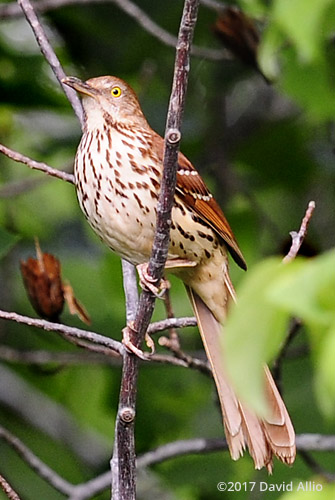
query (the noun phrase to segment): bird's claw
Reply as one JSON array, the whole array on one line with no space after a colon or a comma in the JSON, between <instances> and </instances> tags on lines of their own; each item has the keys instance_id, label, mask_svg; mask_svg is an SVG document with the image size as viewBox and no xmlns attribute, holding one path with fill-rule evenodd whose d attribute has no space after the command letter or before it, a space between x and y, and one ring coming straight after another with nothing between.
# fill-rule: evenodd
<instances>
[{"instance_id":1,"label":"bird's claw","mask_svg":"<svg viewBox=\"0 0 335 500\"><path fill-rule=\"evenodd\" d=\"M166 290L170 288L170 282L164 278L161 279L159 286L155 285L156 280L149 274L148 269L148 265L149 264L146 263L137 265L137 269L139 277L139 281L141 288L145 290L149 290L154 295L158 298L162 298Z\"/></svg>"},{"instance_id":2,"label":"bird's claw","mask_svg":"<svg viewBox=\"0 0 335 500\"><path fill-rule=\"evenodd\" d=\"M155 353L155 345L153 340L147 332L145 338L146 345L150 349L150 353L146 353L136 346L134 344L131 339L130 332L134 330L132 327L133 323L131 321L122 331L123 336L122 341L123 344L127 350L129 352L135 355L141 359L147 361L149 357Z\"/></svg>"}]
</instances>

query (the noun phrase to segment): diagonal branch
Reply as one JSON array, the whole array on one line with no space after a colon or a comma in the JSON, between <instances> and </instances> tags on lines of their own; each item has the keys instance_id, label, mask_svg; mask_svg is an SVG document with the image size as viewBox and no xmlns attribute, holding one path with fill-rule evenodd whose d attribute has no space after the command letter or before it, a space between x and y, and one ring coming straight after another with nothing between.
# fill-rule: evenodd
<instances>
[{"instance_id":1,"label":"diagonal branch","mask_svg":"<svg viewBox=\"0 0 335 500\"><path fill-rule=\"evenodd\" d=\"M86 482L75 485L68 482L61 477L43 462L18 438L5 429L0 426L0 438L6 441L37 474L44 479L56 489L67 495L70 500L86 500L94 497L108 488L111 480L111 472L107 471L92 479ZM141 455L137 460L137 468L145 468L169 460L186 455L211 453L213 452L227 450L227 444L225 439L221 438L194 438L187 440L180 440L168 443ZM300 453L305 453L310 451L327 452L335 452L335 435L301 434L296 437L297 448ZM333 474L328 478L333 480Z\"/></svg>"},{"instance_id":2,"label":"diagonal branch","mask_svg":"<svg viewBox=\"0 0 335 500\"><path fill-rule=\"evenodd\" d=\"M80 340L88 341L107 348L113 352L123 355L125 348L120 342L91 331L82 330L78 328L51 322L46 320L33 318L17 314L18 313L0 310L0 319L8 320L42 329L46 331L53 331L63 336Z\"/></svg>"},{"instance_id":3,"label":"diagonal branch","mask_svg":"<svg viewBox=\"0 0 335 500\"><path fill-rule=\"evenodd\" d=\"M0 152L8 157L13 160L24 164L28 166L29 168L41 171L50 176L55 177L70 183L74 184L74 176L71 174L51 167L43 162L39 162L32 159L28 157L1 144L0 145Z\"/></svg>"},{"instance_id":4,"label":"diagonal branch","mask_svg":"<svg viewBox=\"0 0 335 500\"><path fill-rule=\"evenodd\" d=\"M35 12L41 13L60 8L69 5L87 5L97 3L106 3L110 2L115 4L138 23L144 30L165 45L175 48L177 41L176 37L164 29L151 19L150 16L135 3L130 0L41 0L32 2ZM231 58L228 51L220 49L214 49L203 47L193 46L191 52L193 56L210 60L217 61ZM18 5L14 2L8 4L0 5L0 19L19 17L22 13ZM214 0L203 0L204 5L215 10L219 10L225 5L221 4L215 5Z\"/></svg>"},{"instance_id":5,"label":"diagonal branch","mask_svg":"<svg viewBox=\"0 0 335 500\"><path fill-rule=\"evenodd\" d=\"M292 238L292 244L287 254L283 259L283 263L288 263L295 259L307 234L307 229L315 208L315 201L310 201L307 208L301 223L299 231L291 231L290 234ZM273 363L273 375L277 385L281 390L281 381L282 363L286 355L288 348L295 337L300 330L301 325L301 321L294 317L291 321L288 333L279 353Z\"/></svg>"},{"instance_id":6,"label":"diagonal branch","mask_svg":"<svg viewBox=\"0 0 335 500\"><path fill-rule=\"evenodd\" d=\"M0 487L4 492L9 499L10 500L20 500L19 496L17 494L13 489L11 486L1 474L0 477Z\"/></svg>"},{"instance_id":7,"label":"diagonal branch","mask_svg":"<svg viewBox=\"0 0 335 500\"><path fill-rule=\"evenodd\" d=\"M72 492L73 485L60 476L40 459L18 438L4 428L0 426L0 438L6 441L8 445L12 447L19 455L40 477L44 479L56 489L62 493L67 495Z\"/></svg>"},{"instance_id":8,"label":"diagonal branch","mask_svg":"<svg viewBox=\"0 0 335 500\"><path fill-rule=\"evenodd\" d=\"M17 0L24 14L34 33L37 42L45 58L48 62L51 68L63 89L77 116L82 126L83 126L83 109L80 101L75 91L62 83L62 81L66 75L55 53L39 20L36 14L33 6L30 0Z\"/></svg>"},{"instance_id":9,"label":"diagonal branch","mask_svg":"<svg viewBox=\"0 0 335 500\"><path fill-rule=\"evenodd\" d=\"M306 236L309 223L313 214L315 207L315 201L310 201L307 208L299 230L298 232L294 231L291 231L290 234L292 238L292 243L289 251L282 261L285 263L287 263L295 259Z\"/></svg>"}]
</instances>

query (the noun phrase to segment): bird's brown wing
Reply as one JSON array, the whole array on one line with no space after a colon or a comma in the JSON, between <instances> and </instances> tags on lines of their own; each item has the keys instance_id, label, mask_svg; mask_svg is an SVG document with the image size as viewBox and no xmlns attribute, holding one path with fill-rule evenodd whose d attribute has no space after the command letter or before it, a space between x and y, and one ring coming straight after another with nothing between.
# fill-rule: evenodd
<instances>
[{"instance_id":1,"label":"bird's brown wing","mask_svg":"<svg viewBox=\"0 0 335 500\"><path fill-rule=\"evenodd\" d=\"M189 160L181 153L178 154L178 165L176 191L176 196L180 198L185 204L219 235L226 245L234 260L242 269L246 270L247 266L244 258L228 222L224 214L200 175ZM155 134L154 146L161 161L163 161L164 141L160 136Z\"/></svg>"}]
</instances>

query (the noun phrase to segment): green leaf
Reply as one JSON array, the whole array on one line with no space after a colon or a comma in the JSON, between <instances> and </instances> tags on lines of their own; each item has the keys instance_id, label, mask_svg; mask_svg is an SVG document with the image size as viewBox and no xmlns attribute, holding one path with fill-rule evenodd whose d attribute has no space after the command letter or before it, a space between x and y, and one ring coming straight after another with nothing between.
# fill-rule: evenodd
<instances>
[{"instance_id":1,"label":"green leaf","mask_svg":"<svg viewBox=\"0 0 335 500\"><path fill-rule=\"evenodd\" d=\"M327 326L331 325L334 320L335 302L335 251L333 250L322 255L317 258L303 261L299 259L299 265L291 268L291 272L279 275L274 287L270 291L270 298L273 304L275 304L293 315L300 316L306 323L317 324Z\"/></svg>"},{"instance_id":2,"label":"green leaf","mask_svg":"<svg viewBox=\"0 0 335 500\"><path fill-rule=\"evenodd\" d=\"M238 303L231 309L225 328L224 343L225 363L228 373L241 400L260 414L264 415L266 411L266 405L263 389L263 364L272 358L277 351L285 335L289 314L281 309L269 299L269 290L277 276L288 273L298 264L294 263L287 266L282 265L280 259L273 258L264 261L256 266L246 277L238 292Z\"/></svg>"},{"instance_id":3,"label":"green leaf","mask_svg":"<svg viewBox=\"0 0 335 500\"><path fill-rule=\"evenodd\" d=\"M333 89L331 70L332 71L331 61L326 58L325 54L320 55L317 59L308 64L303 64L298 58L296 53L290 49L285 52L285 71L280 82L280 86L283 91L289 95L301 106L307 111L313 121L318 120L332 119L335 113L335 99Z\"/></svg>"},{"instance_id":4,"label":"green leaf","mask_svg":"<svg viewBox=\"0 0 335 500\"><path fill-rule=\"evenodd\" d=\"M19 239L19 236L11 233L5 230L4 228L0 227L0 259L6 256L11 249L16 243Z\"/></svg>"},{"instance_id":5,"label":"green leaf","mask_svg":"<svg viewBox=\"0 0 335 500\"><path fill-rule=\"evenodd\" d=\"M315 356L315 393L321 409L328 418L333 417L335 410L335 365L334 361L335 357L335 320L333 325L323 337L320 343L320 346Z\"/></svg>"},{"instance_id":6,"label":"green leaf","mask_svg":"<svg viewBox=\"0 0 335 500\"><path fill-rule=\"evenodd\" d=\"M273 15L273 19L286 35L294 44L302 60L307 61L311 61L320 56L322 50L324 35L323 24L328 8L331 4L333 0L314 0L306 3L306 0L278 0L274 2Z\"/></svg>"}]
</instances>

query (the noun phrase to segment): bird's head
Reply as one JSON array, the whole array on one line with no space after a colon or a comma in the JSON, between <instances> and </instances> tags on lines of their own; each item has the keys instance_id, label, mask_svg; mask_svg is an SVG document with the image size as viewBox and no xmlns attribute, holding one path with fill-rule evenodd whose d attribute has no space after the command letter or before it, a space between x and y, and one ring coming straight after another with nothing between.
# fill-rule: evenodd
<instances>
[{"instance_id":1,"label":"bird's head","mask_svg":"<svg viewBox=\"0 0 335 500\"><path fill-rule=\"evenodd\" d=\"M63 79L62 82L76 90L81 95L86 119L86 125L88 129L99 128L106 119L113 123L128 124L147 126L147 122L141 109L139 102L135 93L129 85L121 79L114 76L102 76L100 77L92 78L84 82L75 77L68 77Z\"/></svg>"}]
</instances>

